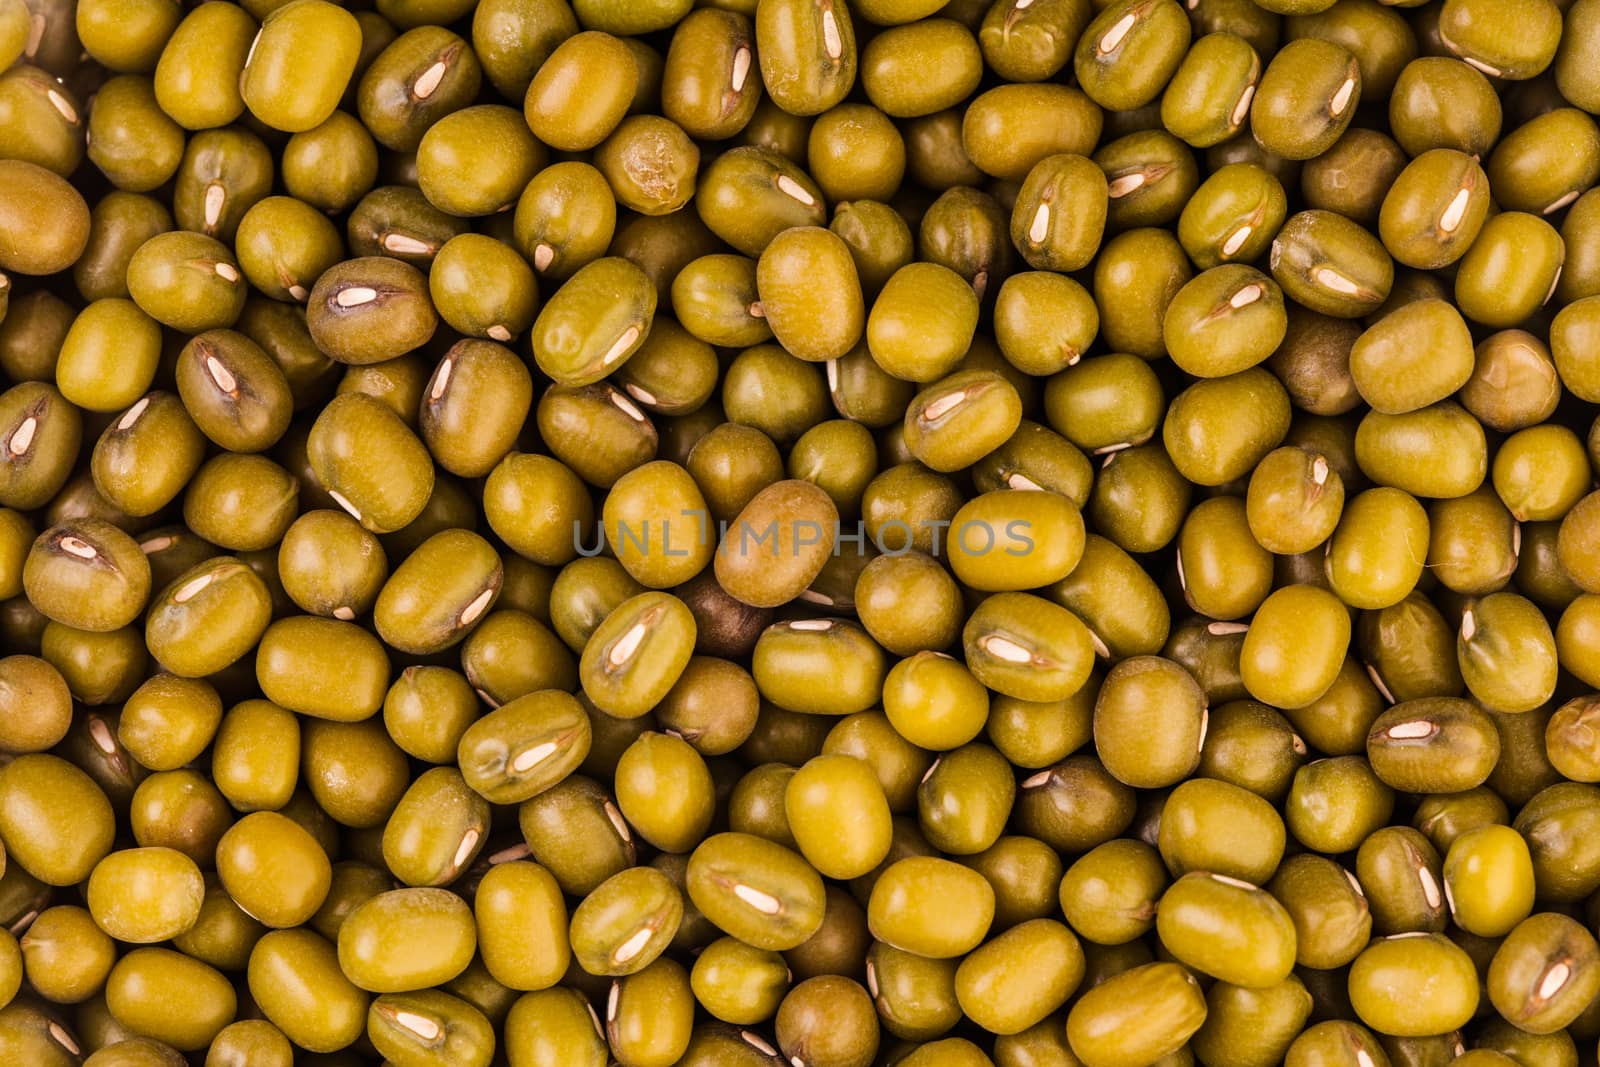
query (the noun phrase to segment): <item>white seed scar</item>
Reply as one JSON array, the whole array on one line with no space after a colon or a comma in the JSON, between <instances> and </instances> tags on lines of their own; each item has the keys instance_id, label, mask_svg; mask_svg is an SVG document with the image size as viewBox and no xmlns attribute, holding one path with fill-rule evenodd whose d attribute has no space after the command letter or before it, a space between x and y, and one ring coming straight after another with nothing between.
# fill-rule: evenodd
<instances>
[{"instance_id":1,"label":"white seed scar","mask_svg":"<svg viewBox=\"0 0 1600 1067\"><path fill-rule=\"evenodd\" d=\"M1393 740L1405 740L1420 739L1432 736L1437 731L1434 724L1425 720L1416 720L1408 722L1397 724L1386 731L1386 736Z\"/></svg>"},{"instance_id":2,"label":"white seed scar","mask_svg":"<svg viewBox=\"0 0 1600 1067\"><path fill-rule=\"evenodd\" d=\"M214 271L218 276L231 283L237 283L240 279L239 271L232 264L219 262L214 265Z\"/></svg>"},{"instance_id":3,"label":"white seed scar","mask_svg":"<svg viewBox=\"0 0 1600 1067\"><path fill-rule=\"evenodd\" d=\"M1209 876L1214 880L1228 886L1250 890L1257 889L1254 885L1246 881L1229 876L1214 873Z\"/></svg>"},{"instance_id":4,"label":"white seed scar","mask_svg":"<svg viewBox=\"0 0 1600 1067\"><path fill-rule=\"evenodd\" d=\"M79 117L76 109L68 99L58 90L52 88L47 90L46 95L47 99L57 112L68 122L74 124L78 123Z\"/></svg>"},{"instance_id":5,"label":"white seed scar","mask_svg":"<svg viewBox=\"0 0 1600 1067\"><path fill-rule=\"evenodd\" d=\"M780 175L776 180L775 185L781 192L805 206L810 207L815 206L816 200L807 190L791 177L787 175Z\"/></svg>"},{"instance_id":6,"label":"white seed scar","mask_svg":"<svg viewBox=\"0 0 1600 1067\"><path fill-rule=\"evenodd\" d=\"M453 359L446 357L440 364L436 372L434 382L429 394L430 400L436 402L445 394L453 372Z\"/></svg>"},{"instance_id":7,"label":"white seed scar","mask_svg":"<svg viewBox=\"0 0 1600 1067\"><path fill-rule=\"evenodd\" d=\"M641 331L637 325L629 325L613 343L601 359L602 366L609 366L629 351L638 340Z\"/></svg>"},{"instance_id":8,"label":"white seed scar","mask_svg":"<svg viewBox=\"0 0 1600 1067\"><path fill-rule=\"evenodd\" d=\"M518 843L504 848L492 854L489 858L489 863L495 865L530 858L532 854L529 846L525 843Z\"/></svg>"},{"instance_id":9,"label":"white seed scar","mask_svg":"<svg viewBox=\"0 0 1600 1067\"><path fill-rule=\"evenodd\" d=\"M1447 234L1453 234L1460 226L1470 202L1471 195L1470 190L1464 188L1457 191L1440 217L1439 224L1440 230Z\"/></svg>"},{"instance_id":10,"label":"white seed scar","mask_svg":"<svg viewBox=\"0 0 1600 1067\"><path fill-rule=\"evenodd\" d=\"M339 307L348 308L364 305L377 299L377 291L368 286L346 288L335 295L335 302Z\"/></svg>"},{"instance_id":11,"label":"white seed scar","mask_svg":"<svg viewBox=\"0 0 1600 1067\"><path fill-rule=\"evenodd\" d=\"M937 398L925 407L922 416L922 421L935 421L947 415L961 404L965 398L965 392L957 391Z\"/></svg>"},{"instance_id":12,"label":"white seed scar","mask_svg":"<svg viewBox=\"0 0 1600 1067\"><path fill-rule=\"evenodd\" d=\"M1245 223L1235 230L1225 241L1221 247L1221 251L1224 256L1233 256L1242 248L1253 232L1254 227Z\"/></svg>"},{"instance_id":13,"label":"white seed scar","mask_svg":"<svg viewBox=\"0 0 1600 1067\"><path fill-rule=\"evenodd\" d=\"M459 868L465 863L480 839L482 833L476 828L470 828L464 834L452 861L452 867Z\"/></svg>"},{"instance_id":14,"label":"white seed scar","mask_svg":"<svg viewBox=\"0 0 1600 1067\"><path fill-rule=\"evenodd\" d=\"M1123 42L1136 24L1137 16L1133 12L1129 12L1116 22L1102 37L1096 46L1096 52L1101 56L1105 56L1116 50Z\"/></svg>"},{"instance_id":15,"label":"white seed scar","mask_svg":"<svg viewBox=\"0 0 1600 1067\"><path fill-rule=\"evenodd\" d=\"M625 842L631 842L631 832L619 810L613 802L607 800L603 806L603 810L619 836Z\"/></svg>"},{"instance_id":16,"label":"white seed scar","mask_svg":"<svg viewBox=\"0 0 1600 1067\"><path fill-rule=\"evenodd\" d=\"M768 915L777 915L781 910L781 902L773 895L749 885L740 883L734 886L732 890L734 896L756 910Z\"/></svg>"},{"instance_id":17,"label":"white seed scar","mask_svg":"<svg viewBox=\"0 0 1600 1067\"><path fill-rule=\"evenodd\" d=\"M1135 192L1146 184L1147 176L1144 172L1136 172L1120 176L1111 182L1108 187L1108 195L1110 199L1117 199Z\"/></svg>"},{"instance_id":18,"label":"white seed scar","mask_svg":"<svg viewBox=\"0 0 1600 1067\"><path fill-rule=\"evenodd\" d=\"M459 619L459 625L464 626L469 625L478 619L488 607L496 592L495 588L491 587L483 590L462 612Z\"/></svg>"},{"instance_id":19,"label":"white seed scar","mask_svg":"<svg viewBox=\"0 0 1600 1067\"><path fill-rule=\"evenodd\" d=\"M1252 84L1245 88L1230 115L1230 125L1236 127L1241 126L1248 114L1256 89L1256 85Z\"/></svg>"},{"instance_id":20,"label":"white seed scar","mask_svg":"<svg viewBox=\"0 0 1600 1067\"><path fill-rule=\"evenodd\" d=\"M226 201L226 189L222 184L213 182L207 186L203 202L204 224L207 229L215 228L222 214Z\"/></svg>"},{"instance_id":21,"label":"white seed scar","mask_svg":"<svg viewBox=\"0 0 1600 1067\"><path fill-rule=\"evenodd\" d=\"M1564 264L1558 264L1549 287L1541 303L1541 307L1547 304L1554 294L1559 283L1564 268Z\"/></svg>"},{"instance_id":22,"label":"white seed scar","mask_svg":"<svg viewBox=\"0 0 1600 1067\"><path fill-rule=\"evenodd\" d=\"M328 490L329 496L345 510L359 521L363 517L357 507L342 494L335 490Z\"/></svg>"},{"instance_id":23,"label":"white seed scar","mask_svg":"<svg viewBox=\"0 0 1600 1067\"><path fill-rule=\"evenodd\" d=\"M747 1030L740 1033L741 1039L767 1056L777 1056L777 1050L759 1035Z\"/></svg>"},{"instance_id":24,"label":"white seed scar","mask_svg":"<svg viewBox=\"0 0 1600 1067\"><path fill-rule=\"evenodd\" d=\"M1030 240L1036 243L1044 241L1048 234L1049 228L1050 212L1048 204L1041 203L1037 209L1028 234Z\"/></svg>"},{"instance_id":25,"label":"white seed scar","mask_svg":"<svg viewBox=\"0 0 1600 1067\"><path fill-rule=\"evenodd\" d=\"M201 575L191 580L178 589L172 597L175 604L185 604L207 588L214 581L216 576L214 572Z\"/></svg>"},{"instance_id":26,"label":"white seed scar","mask_svg":"<svg viewBox=\"0 0 1600 1067\"><path fill-rule=\"evenodd\" d=\"M554 741L547 741L521 752L513 761L510 766L511 770L517 773L525 773L544 761L557 752L560 746Z\"/></svg>"},{"instance_id":27,"label":"white seed scar","mask_svg":"<svg viewBox=\"0 0 1600 1067\"><path fill-rule=\"evenodd\" d=\"M619 391L612 390L608 397L612 404L636 421L644 421L645 417L642 411L638 408Z\"/></svg>"},{"instance_id":28,"label":"white seed scar","mask_svg":"<svg viewBox=\"0 0 1600 1067\"><path fill-rule=\"evenodd\" d=\"M99 558L99 552L90 544L76 537L68 536L62 538L59 543L62 550L81 559L92 560Z\"/></svg>"},{"instance_id":29,"label":"white seed scar","mask_svg":"<svg viewBox=\"0 0 1600 1067\"><path fill-rule=\"evenodd\" d=\"M746 83L751 66L751 50L745 46L740 46L736 51L733 58L730 84L732 91L736 93L741 92Z\"/></svg>"},{"instance_id":30,"label":"white seed scar","mask_svg":"<svg viewBox=\"0 0 1600 1067\"><path fill-rule=\"evenodd\" d=\"M97 715L90 718L88 722L88 732L96 747L106 754L114 754L116 750L116 740L110 728L103 718Z\"/></svg>"},{"instance_id":31,"label":"white seed scar","mask_svg":"<svg viewBox=\"0 0 1600 1067\"><path fill-rule=\"evenodd\" d=\"M843 50L842 37L840 33L836 18L830 6L824 7L821 13L821 22L823 34L824 47L829 58L836 61L841 58Z\"/></svg>"},{"instance_id":32,"label":"white seed scar","mask_svg":"<svg viewBox=\"0 0 1600 1067\"><path fill-rule=\"evenodd\" d=\"M1438 908L1441 902L1439 886L1427 866L1419 865L1417 869L1418 880L1422 887L1425 899L1430 908Z\"/></svg>"},{"instance_id":33,"label":"white seed scar","mask_svg":"<svg viewBox=\"0 0 1600 1067\"><path fill-rule=\"evenodd\" d=\"M1012 639L999 635L990 635L977 642L983 651L997 659L1011 663L1032 663L1033 655L1027 648Z\"/></svg>"},{"instance_id":34,"label":"white seed scar","mask_svg":"<svg viewBox=\"0 0 1600 1067\"><path fill-rule=\"evenodd\" d=\"M394 1018L396 1024L410 1031L426 1041L435 1041L440 1037L443 1031L439 1024L434 1020L412 1012L400 1011L395 1013Z\"/></svg>"},{"instance_id":35,"label":"white seed scar","mask_svg":"<svg viewBox=\"0 0 1600 1067\"><path fill-rule=\"evenodd\" d=\"M150 399L146 397L136 402L122 417L117 424L117 430L126 431L132 428L147 409L150 403Z\"/></svg>"},{"instance_id":36,"label":"white seed scar","mask_svg":"<svg viewBox=\"0 0 1600 1067\"><path fill-rule=\"evenodd\" d=\"M1376 688L1388 703L1392 704L1396 703L1394 696L1385 683L1375 666L1369 664L1366 669L1370 679Z\"/></svg>"},{"instance_id":37,"label":"white seed scar","mask_svg":"<svg viewBox=\"0 0 1600 1067\"><path fill-rule=\"evenodd\" d=\"M1542 1000L1548 1000L1561 990L1571 976L1572 970L1568 963L1562 961L1551 967L1542 980L1536 992L1538 997Z\"/></svg>"},{"instance_id":38,"label":"white seed scar","mask_svg":"<svg viewBox=\"0 0 1600 1067\"><path fill-rule=\"evenodd\" d=\"M1336 118L1340 116L1350 104L1355 91L1357 83L1355 77L1348 77L1330 99L1330 114Z\"/></svg>"},{"instance_id":39,"label":"white seed scar","mask_svg":"<svg viewBox=\"0 0 1600 1067\"><path fill-rule=\"evenodd\" d=\"M387 233L380 242L387 251L399 254L408 254L417 255L426 254L431 250L431 246L424 242L407 234L395 233Z\"/></svg>"},{"instance_id":40,"label":"white seed scar","mask_svg":"<svg viewBox=\"0 0 1600 1067\"><path fill-rule=\"evenodd\" d=\"M1357 284L1339 272L1329 267L1318 267L1311 272L1313 280L1327 288L1346 295L1354 295L1359 294L1360 288Z\"/></svg>"},{"instance_id":41,"label":"white seed scar","mask_svg":"<svg viewBox=\"0 0 1600 1067\"><path fill-rule=\"evenodd\" d=\"M1542 210L1542 214L1549 214L1559 210L1571 203L1578 198L1579 194L1578 190L1572 190L1558 198Z\"/></svg>"},{"instance_id":42,"label":"white seed scar","mask_svg":"<svg viewBox=\"0 0 1600 1067\"><path fill-rule=\"evenodd\" d=\"M413 86L413 95L420 100L426 100L436 92L448 69L448 64L442 59L437 61L425 70L416 80Z\"/></svg>"},{"instance_id":43,"label":"white seed scar","mask_svg":"<svg viewBox=\"0 0 1600 1067\"><path fill-rule=\"evenodd\" d=\"M237 391L238 384L235 375L219 360L214 356L208 355L205 360L205 366L208 373L219 389L227 393L232 393Z\"/></svg>"},{"instance_id":44,"label":"white seed scar","mask_svg":"<svg viewBox=\"0 0 1600 1067\"><path fill-rule=\"evenodd\" d=\"M542 272L548 269L555 257L554 251L550 245L541 242L534 250L533 263L536 269Z\"/></svg>"},{"instance_id":45,"label":"white seed scar","mask_svg":"<svg viewBox=\"0 0 1600 1067\"><path fill-rule=\"evenodd\" d=\"M1243 287L1232 295L1228 301L1229 306L1237 311L1264 298L1266 289L1259 283L1252 283Z\"/></svg>"},{"instance_id":46,"label":"white seed scar","mask_svg":"<svg viewBox=\"0 0 1600 1067\"><path fill-rule=\"evenodd\" d=\"M649 627L642 621L631 626L612 647L606 659L612 668L620 668L637 652L647 633Z\"/></svg>"},{"instance_id":47,"label":"white seed scar","mask_svg":"<svg viewBox=\"0 0 1600 1067\"><path fill-rule=\"evenodd\" d=\"M638 956L644 949L654 935L654 930L647 926L638 930L625 941L613 952L612 961L618 964L624 964Z\"/></svg>"},{"instance_id":48,"label":"white seed scar","mask_svg":"<svg viewBox=\"0 0 1600 1067\"><path fill-rule=\"evenodd\" d=\"M53 1020L48 1026L48 1030L53 1040L73 1055L77 1057L81 1052L81 1048L67 1031Z\"/></svg>"}]
</instances>

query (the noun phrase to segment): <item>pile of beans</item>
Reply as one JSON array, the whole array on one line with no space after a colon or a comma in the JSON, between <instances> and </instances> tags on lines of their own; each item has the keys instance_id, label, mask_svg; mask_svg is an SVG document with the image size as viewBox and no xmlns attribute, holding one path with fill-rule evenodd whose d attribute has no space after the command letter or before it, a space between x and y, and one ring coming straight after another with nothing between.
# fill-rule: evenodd
<instances>
[{"instance_id":1,"label":"pile of beans","mask_svg":"<svg viewBox=\"0 0 1600 1067\"><path fill-rule=\"evenodd\" d=\"M1172 1067L1575 1067L1596 1062L1600 1007L1600 0L0 0L0 1060L23 1067Z\"/></svg>"}]
</instances>

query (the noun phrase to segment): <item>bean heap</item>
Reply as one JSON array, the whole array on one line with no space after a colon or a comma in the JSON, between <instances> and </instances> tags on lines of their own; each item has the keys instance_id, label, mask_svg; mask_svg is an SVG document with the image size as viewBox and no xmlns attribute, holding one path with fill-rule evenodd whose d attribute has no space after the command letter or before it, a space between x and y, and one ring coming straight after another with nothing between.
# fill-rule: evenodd
<instances>
[{"instance_id":1,"label":"bean heap","mask_svg":"<svg viewBox=\"0 0 1600 1067\"><path fill-rule=\"evenodd\" d=\"M1575 1067L1596 1062L1600 1007L1600 0L13 0L0 4L0 1060L23 1067L1426 1067Z\"/></svg>"}]
</instances>

